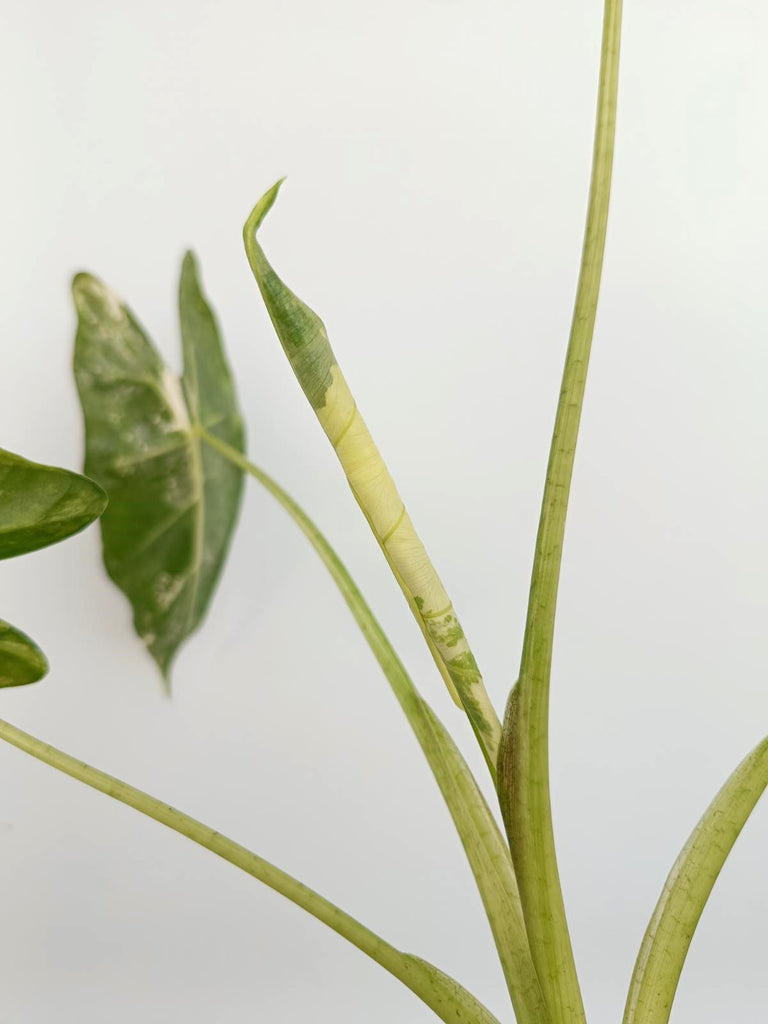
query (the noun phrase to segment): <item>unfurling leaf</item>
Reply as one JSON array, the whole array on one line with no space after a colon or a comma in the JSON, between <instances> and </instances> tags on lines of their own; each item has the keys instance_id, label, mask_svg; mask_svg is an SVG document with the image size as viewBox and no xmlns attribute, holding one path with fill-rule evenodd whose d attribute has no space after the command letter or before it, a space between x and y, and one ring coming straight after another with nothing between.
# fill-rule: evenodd
<instances>
[{"instance_id":1,"label":"unfurling leaf","mask_svg":"<svg viewBox=\"0 0 768 1024\"><path fill-rule=\"evenodd\" d=\"M102 521L103 554L108 574L131 602L136 630L167 679L178 647L199 625L207 609L226 557L241 497L242 471L203 441L204 431L242 453L244 442L243 427L215 319L201 291L194 258L189 252L183 262L179 295L185 373L180 379L166 366L132 313L106 285L91 275L81 274L74 279L73 292L78 318L74 368L86 426L86 471L106 489L111 503Z\"/></svg>"},{"instance_id":2,"label":"unfurling leaf","mask_svg":"<svg viewBox=\"0 0 768 1024\"><path fill-rule=\"evenodd\" d=\"M0 620L0 687L11 687L29 684L38 681L46 675L49 666L45 655L28 636L5 621Z\"/></svg>"},{"instance_id":3,"label":"unfurling leaf","mask_svg":"<svg viewBox=\"0 0 768 1024\"><path fill-rule=\"evenodd\" d=\"M0 448L0 558L4 559L24 554L58 542L83 529L102 513L107 503L106 495L97 484L73 472L32 462Z\"/></svg>"},{"instance_id":4,"label":"unfurling leaf","mask_svg":"<svg viewBox=\"0 0 768 1024\"><path fill-rule=\"evenodd\" d=\"M271 266L256 236L276 198L281 182L276 183L257 203L244 226L244 240L249 262L277 334L298 381L315 412L338 457L349 484L424 635L433 658L457 704L466 711L494 778L501 726L484 685L482 677L452 603L414 527L405 505L364 421L334 355L322 320L282 282Z\"/></svg>"}]
</instances>

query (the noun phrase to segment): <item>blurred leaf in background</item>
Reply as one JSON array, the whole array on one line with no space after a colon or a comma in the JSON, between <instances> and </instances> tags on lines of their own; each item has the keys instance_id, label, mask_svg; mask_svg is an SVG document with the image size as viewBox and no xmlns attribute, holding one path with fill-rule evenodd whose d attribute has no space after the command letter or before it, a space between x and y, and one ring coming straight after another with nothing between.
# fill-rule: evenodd
<instances>
[{"instance_id":1,"label":"blurred leaf in background","mask_svg":"<svg viewBox=\"0 0 768 1024\"><path fill-rule=\"evenodd\" d=\"M86 429L85 471L103 486L111 500L102 521L103 555L108 574L131 601L135 628L168 681L171 665L179 646L202 622L221 572L235 524L242 492L242 470L205 443L206 432L240 453L244 447L243 425L216 321L203 294L194 257L188 252L182 264L179 298L184 370L180 379L167 367L133 314L108 287L92 275L78 274L72 285L78 319L74 368Z\"/></svg>"}]
</instances>

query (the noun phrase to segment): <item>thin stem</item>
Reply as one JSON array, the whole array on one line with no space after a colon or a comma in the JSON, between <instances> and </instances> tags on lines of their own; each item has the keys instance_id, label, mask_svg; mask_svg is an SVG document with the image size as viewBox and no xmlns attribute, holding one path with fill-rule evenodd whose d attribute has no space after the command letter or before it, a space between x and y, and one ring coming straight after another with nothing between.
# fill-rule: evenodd
<instances>
[{"instance_id":1,"label":"thin stem","mask_svg":"<svg viewBox=\"0 0 768 1024\"><path fill-rule=\"evenodd\" d=\"M202 438L226 458L260 482L287 512L306 536L329 571L383 671L425 755L451 815L478 887L495 942L519 1024L549 1024L549 1018L532 959L517 885L508 848L469 768L443 725L420 695L399 658L347 570L323 535L305 513L276 482L238 451L212 435L202 431Z\"/></svg>"},{"instance_id":2,"label":"thin stem","mask_svg":"<svg viewBox=\"0 0 768 1024\"><path fill-rule=\"evenodd\" d=\"M0 719L0 738L54 768L157 821L214 853L276 891L332 929L391 973L429 1005L442 1020L455 1024L468 1020L477 1024L498 1024L495 1018L460 985L421 959L401 952L349 915L317 893L277 867L225 836L167 804L47 744Z\"/></svg>"},{"instance_id":3,"label":"thin stem","mask_svg":"<svg viewBox=\"0 0 768 1024\"><path fill-rule=\"evenodd\" d=\"M573 319L550 454L535 553L519 681L502 744L503 806L534 958L554 1024L574 1024L585 1019L569 937L555 853L550 804L548 736L549 691L557 596L569 493L600 285L608 213L614 145L622 0L605 0L600 76L592 171L584 245Z\"/></svg>"}]
</instances>

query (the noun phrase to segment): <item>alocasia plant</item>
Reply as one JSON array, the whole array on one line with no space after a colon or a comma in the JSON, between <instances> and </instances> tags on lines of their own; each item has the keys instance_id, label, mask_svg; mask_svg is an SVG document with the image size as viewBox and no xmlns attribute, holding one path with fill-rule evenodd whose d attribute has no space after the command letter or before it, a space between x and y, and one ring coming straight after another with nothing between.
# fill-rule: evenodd
<instances>
[{"instance_id":1,"label":"alocasia plant","mask_svg":"<svg viewBox=\"0 0 768 1024\"><path fill-rule=\"evenodd\" d=\"M101 524L106 570L132 603L136 629L167 681L174 655L201 623L221 572L237 518L244 474L252 477L278 501L320 556L372 650L424 753L460 837L483 904L519 1024L584 1024L586 1019L569 937L553 839L549 787L549 686L558 584L569 492L599 292L609 203L616 112L621 0L606 0L592 177L580 277L544 491L518 682L511 690L502 725L455 610L352 395L319 317L281 281L256 236L278 193L280 182L265 193L246 220L244 234L247 259L290 364L337 456L352 491L403 594L453 700L465 712L490 772L506 837L452 737L417 689L342 561L307 515L274 480L245 456L243 426L215 317L202 291L194 257L188 253L182 265L179 301L184 370L180 379L169 370L127 306L109 287L91 275L77 275L73 287L78 323L74 371L86 424L86 470L110 496ZM623 1024L665 1024L694 929L731 847L768 782L768 739L744 759L705 813L674 866L646 932L630 984ZM366 953L416 994L441 1020L455 1024L499 1024L495 1017L464 987L422 958L401 952L302 883L198 821L0 721L0 737L75 778L180 832L292 900ZM104 500L96 484L2 454L0 474L0 556L19 553L69 534L102 512ZM35 680L46 662L27 637L0 623L0 673L6 686Z\"/></svg>"}]
</instances>

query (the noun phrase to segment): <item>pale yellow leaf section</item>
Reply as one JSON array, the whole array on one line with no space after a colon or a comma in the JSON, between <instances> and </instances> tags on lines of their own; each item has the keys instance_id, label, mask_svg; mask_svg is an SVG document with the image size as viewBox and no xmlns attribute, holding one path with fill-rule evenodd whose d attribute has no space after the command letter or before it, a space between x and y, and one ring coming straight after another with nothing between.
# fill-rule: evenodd
<instances>
[{"instance_id":1,"label":"pale yellow leaf section","mask_svg":"<svg viewBox=\"0 0 768 1024\"><path fill-rule=\"evenodd\" d=\"M367 516L376 536L393 562L412 597L420 599L422 613L427 616L450 607L450 599L434 568L406 510L395 484L355 403L349 388L337 365L332 370L332 384L325 397L325 406L318 408L318 417L334 447L354 494Z\"/></svg>"},{"instance_id":2,"label":"pale yellow leaf section","mask_svg":"<svg viewBox=\"0 0 768 1024\"><path fill-rule=\"evenodd\" d=\"M484 746L494 768L499 739L498 720L484 687L482 679L449 597L406 510L395 484L356 405L354 398L337 364L331 367L331 384L316 411L321 424L336 452L352 490L409 601L431 647L454 700L469 711L474 727L482 733Z\"/></svg>"}]
</instances>

